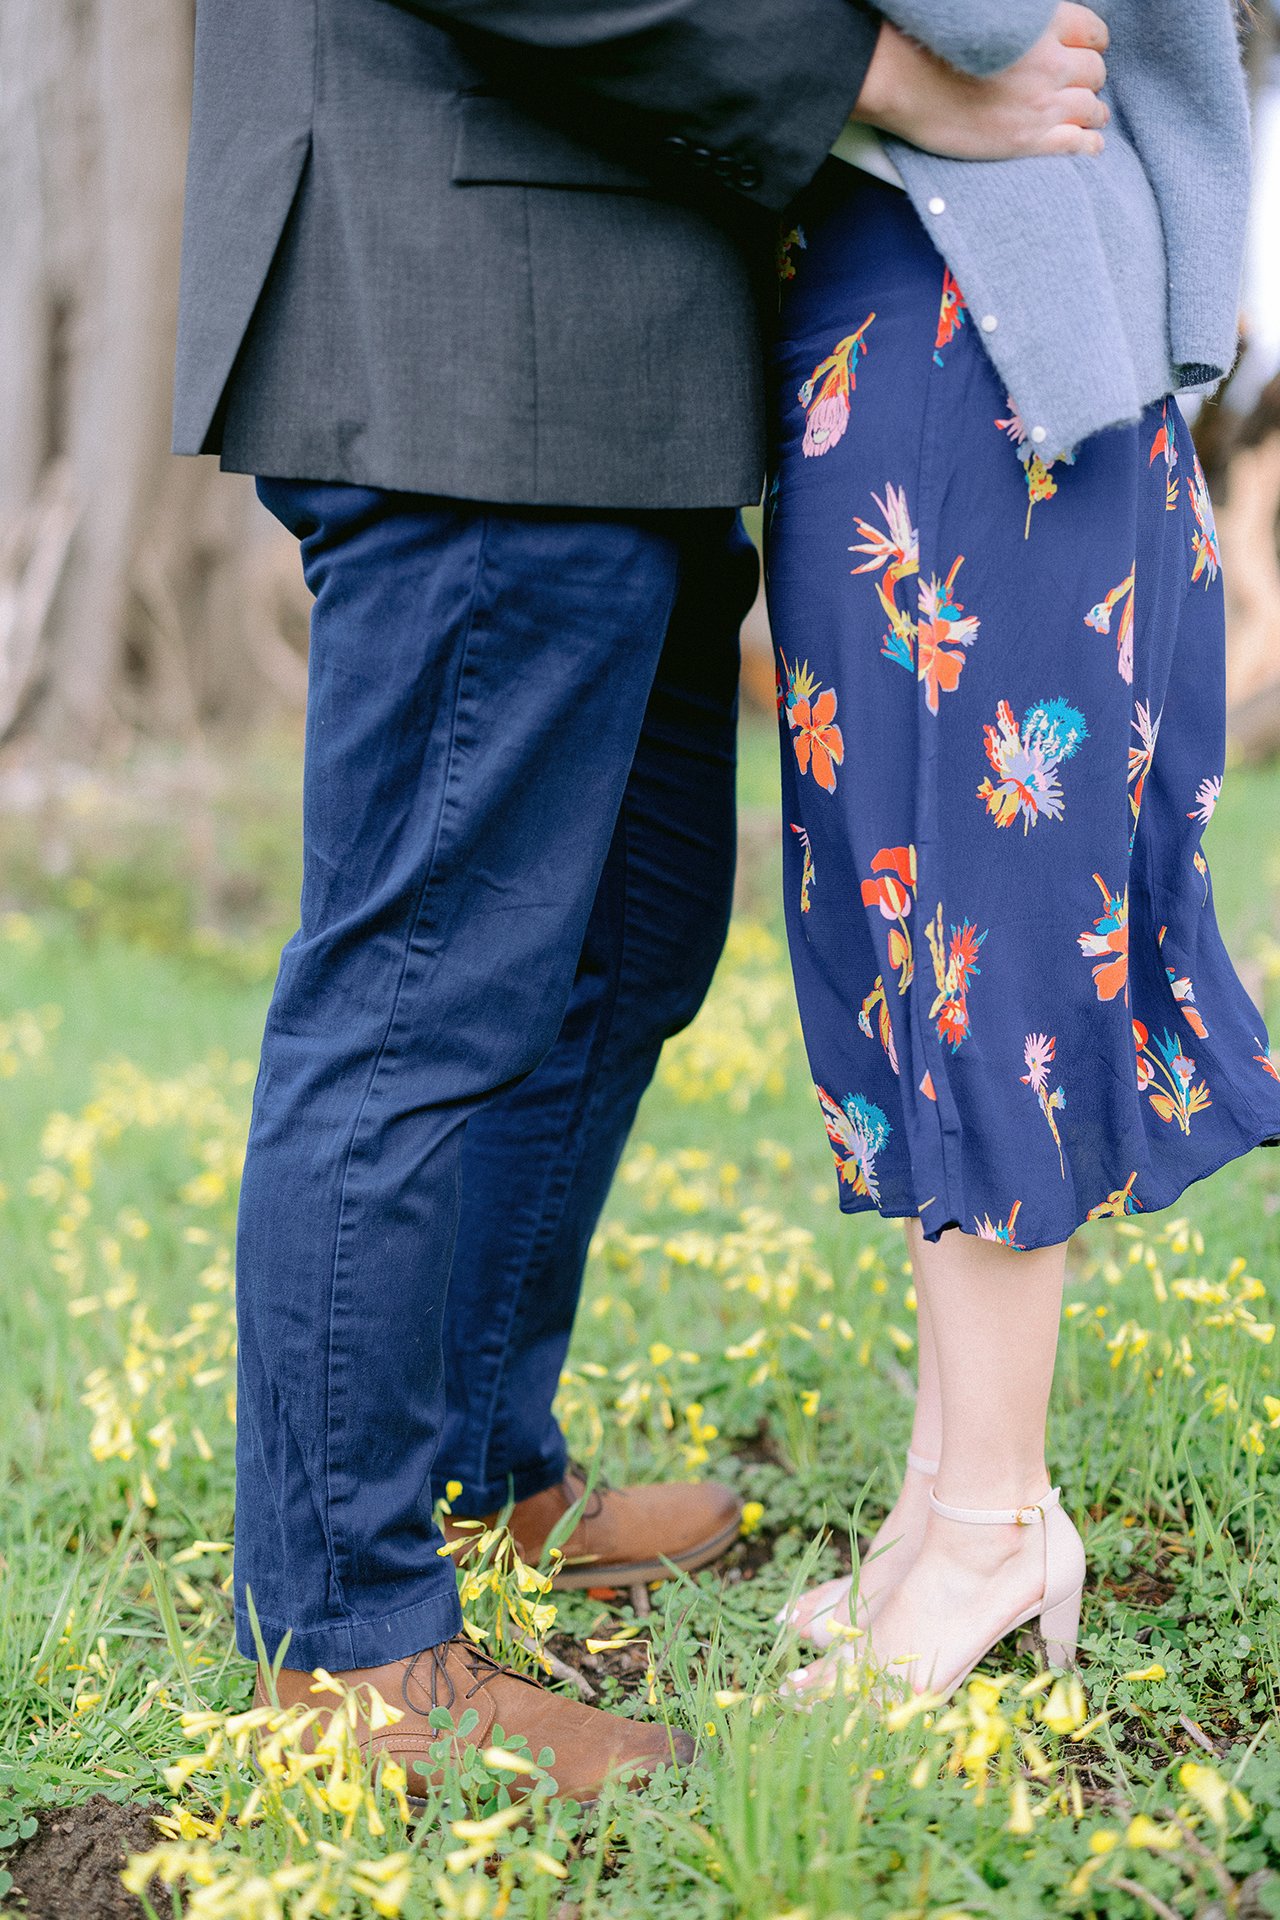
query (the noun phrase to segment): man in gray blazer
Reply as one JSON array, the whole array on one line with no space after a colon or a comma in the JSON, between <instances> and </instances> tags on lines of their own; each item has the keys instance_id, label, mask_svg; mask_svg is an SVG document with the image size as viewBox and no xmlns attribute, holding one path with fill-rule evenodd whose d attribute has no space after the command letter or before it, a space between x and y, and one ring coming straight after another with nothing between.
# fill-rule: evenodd
<instances>
[{"instance_id":1,"label":"man in gray blazer","mask_svg":"<svg viewBox=\"0 0 1280 1920\"><path fill-rule=\"evenodd\" d=\"M263 500L299 536L313 610L300 929L284 952L266 1031L244 1178L238 1253L239 1380L236 1606L241 1651L286 1649L279 1697L301 1700L316 1666L375 1686L405 1714L378 1742L425 1766L433 1706L476 1707L478 1743L494 1724L553 1750L560 1792L589 1799L619 1766L639 1777L692 1750L687 1737L582 1707L501 1669L466 1639L433 1508L455 1481L454 1512L486 1516L512 1502L511 1529L529 1559L561 1525L561 1584L621 1585L708 1563L735 1537L737 1502L724 1487L589 1488L570 1465L551 1410L592 1230L660 1044L695 1013L722 945L732 880L736 633L757 576L735 509L759 496L763 462L761 331L768 310L773 218L816 171L850 113L961 156L1032 151L1049 110L1033 52L988 81L964 80L849 0L200 0L174 445L257 475Z\"/></svg>"}]
</instances>

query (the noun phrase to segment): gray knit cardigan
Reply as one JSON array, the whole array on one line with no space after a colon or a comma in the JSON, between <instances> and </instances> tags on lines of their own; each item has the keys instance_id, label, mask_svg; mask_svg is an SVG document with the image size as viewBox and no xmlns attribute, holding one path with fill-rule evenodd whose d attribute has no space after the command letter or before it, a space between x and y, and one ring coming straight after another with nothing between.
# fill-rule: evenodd
<instances>
[{"instance_id":1,"label":"gray knit cardigan","mask_svg":"<svg viewBox=\"0 0 1280 1920\"><path fill-rule=\"evenodd\" d=\"M1103 155L980 162L945 160L895 140L886 143L917 210L964 294L970 314L1034 442L1048 455L1067 452L1099 429L1135 419L1145 405L1171 391L1207 387L1223 376L1234 356L1249 180L1248 108L1231 0L1091 0L1111 28L1107 100L1114 113ZM1047 26L1054 0L876 0L884 15L953 64L973 74L992 73L1019 57Z\"/></svg>"}]
</instances>

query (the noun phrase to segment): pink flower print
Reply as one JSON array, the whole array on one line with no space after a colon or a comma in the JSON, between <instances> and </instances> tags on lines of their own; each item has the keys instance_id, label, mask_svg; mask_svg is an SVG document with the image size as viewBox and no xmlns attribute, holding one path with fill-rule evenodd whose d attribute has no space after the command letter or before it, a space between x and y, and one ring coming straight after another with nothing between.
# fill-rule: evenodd
<instances>
[{"instance_id":1,"label":"pink flower print","mask_svg":"<svg viewBox=\"0 0 1280 1920\"><path fill-rule=\"evenodd\" d=\"M1048 1084L1048 1073L1056 1053L1056 1037L1040 1033L1027 1036L1024 1045L1024 1059L1028 1072L1021 1077L1022 1084L1031 1087L1049 1127L1059 1154L1061 1174L1065 1180L1065 1162L1061 1137L1054 1114L1066 1107L1066 1093L1062 1085L1050 1091Z\"/></svg>"},{"instance_id":2,"label":"pink flower print","mask_svg":"<svg viewBox=\"0 0 1280 1920\"><path fill-rule=\"evenodd\" d=\"M854 573L868 573L887 566L886 583L892 585L899 579L919 571L919 534L912 524L904 489L887 482L884 499L873 493L873 499L885 523L883 530L855 515L855 527L865 538L850 548L850 552L867 554L869 558L853 569Z\"/></svg>"},{"instance_id":3,"label":"pink flower print","mask_svg":"<svg viewBox=\"0 0 1280 1920\"><path fill-rule=\"evenodd\" d=\"M857 331L838 342L832 353L817 366L799 390L798 401L808 410L802 450L805 457L818 457L830 451L844 435L849 422L852 394L856 387L856 362L859 355L867 352L864 335L876 316L872 313Z\"/></svg>"},{"instance_id":4,"label":"pink flower print","mask_svg":"<svg viewBox=\"0 0 1280 1920\"><path fill-rule=\"evenodd\" d=\"M1223 784L1222 776L1212 776L1202 780L1196 791L1195 797L1196 805L1187 815L1189 819L1198 820L1202 826L1207 826L1212 818L1220 798Z\"/></svg>"}]
</instances>

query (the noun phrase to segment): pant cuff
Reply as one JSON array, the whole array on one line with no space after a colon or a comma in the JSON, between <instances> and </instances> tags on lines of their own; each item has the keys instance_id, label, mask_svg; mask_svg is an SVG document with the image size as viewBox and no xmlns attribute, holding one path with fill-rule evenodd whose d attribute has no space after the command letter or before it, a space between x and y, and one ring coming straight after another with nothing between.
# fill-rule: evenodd
<instances>
[{"instance_id":1,"label":"pant cuff","mask_svg":"<svg viewBox=\"0 0 1280 1920\"><path fill-rule=\"evenodd\" d=\"M564 1479L568 1466L567 1451L556 1462L539 1462L537 1466L520 1471L514 1471L500 1479L491 1479L487 1485L477 1487L473 1481L464 1481L462 1493L453 1510L459 1518L477 1517L500 1511L511 1500L518 1503L559 1484ZM451 1476L445 1474L441 1481L442 1489Z\"/></svg>"},{"instance_id":2,"label":"pant cuff","mask_svg":"<svg viewBox=\"0 0 1280 1920\"><path fill-rule=\"evenodd\" d=\"M292 1670L311 1671L321 1666L337 1674L357 1668L375 1667L409 1657L452 1638L461 1631L462 1616L451 1564L447 1588L415 1604L375 1619L344 1619L292 1630L283 1665ZM258 1657L247 1607L236 1603L236 1640L240 1653L253 1661ZM288 1621L260 1615L259 1622L267 1654L273 1658L290 1629Z\"/></svg>"}]
</instances>

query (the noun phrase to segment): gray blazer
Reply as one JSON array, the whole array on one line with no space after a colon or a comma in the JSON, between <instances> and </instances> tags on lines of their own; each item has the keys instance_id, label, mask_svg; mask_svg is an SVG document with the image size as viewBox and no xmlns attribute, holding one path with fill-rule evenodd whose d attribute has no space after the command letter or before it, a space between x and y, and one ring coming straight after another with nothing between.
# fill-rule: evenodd
<instances>
[{"instance_id":1,"label":"gray blazer","mask_svg":"<svg viewBox=\"0 0 1280 1920\"><path fill-rule=\"evenodd\" d=\"M725 506L758 498L763 462L760 330L776 212L815 172L857 97L879 20L852 0L363 0L199 0L176 379L175 452L217 452L230 469L514 503L637 509Z\"/></svg>"}]
</instances>

